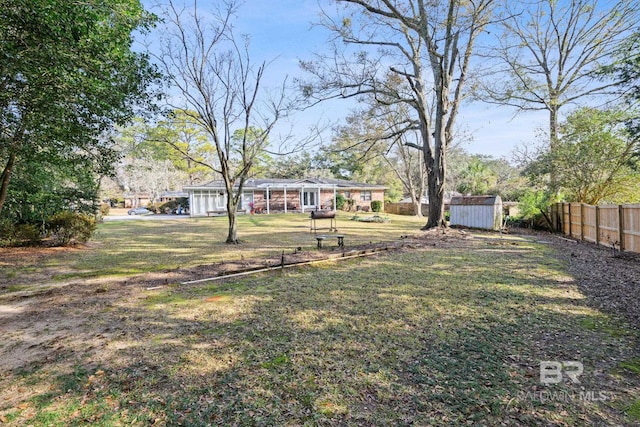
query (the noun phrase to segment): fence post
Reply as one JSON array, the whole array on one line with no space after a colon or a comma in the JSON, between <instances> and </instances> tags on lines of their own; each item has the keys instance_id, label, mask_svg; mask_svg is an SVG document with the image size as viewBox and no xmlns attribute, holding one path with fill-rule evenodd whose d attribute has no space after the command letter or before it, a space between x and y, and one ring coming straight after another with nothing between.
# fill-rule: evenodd
<instances>
[{"instance_id":1,"label":"fence post","mask_svg":"<svg viewBox=\"0 0 640 427\"><path fill-rule=\"evenodd\" d=\"M619 224L619 245L620 251L624 251L624 210L623 205L618 205Z\"/></svg>"},{"instance_id":2,"label":"fence post","mask_svg":"<svg viewBox=\"0 0 640 427\"><path fill-rule=\"evenodd\" d=\"M584 240L584 225L585 221L584 216L584 203L580 203L580 240Z\"/></svg>"},{"instance_id":3,"label":"fence post","mask_svg":"<svg viewBox=\"0 0 640 427\"><path fill-rule=\"evenodd\" d=\"M568 235L571 237L573 237L572 226L573 221L572 220L572 214L571 203L568 203L568 226L569 224L568 232L569 230Z\"/></svg>"},{"instance_id":4,"label":"fence post","mask_svg":"<svg viewBox=\"0 0 640 427\"><path fill-rule=\"evenodd\" d=\"M596 245L600 245L600 235L599 237L600 229L600 208L596 204L595 209L595 230L596 236L595 241L596 239Z\"/></svg>"}]
</instances>

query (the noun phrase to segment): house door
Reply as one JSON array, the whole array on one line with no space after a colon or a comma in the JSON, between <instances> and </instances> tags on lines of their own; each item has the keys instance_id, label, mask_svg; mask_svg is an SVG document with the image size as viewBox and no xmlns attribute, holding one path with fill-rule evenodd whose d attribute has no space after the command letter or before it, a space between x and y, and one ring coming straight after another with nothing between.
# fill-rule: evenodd
<instances>
[{"instance_id":1,"label":"house door","mask_svg":"<svg viewBox=\"0 0 640 427\"><path fill-rule=\"evenodd\" d=\"M317 195L316 191L304 191L303 194L303 204L306 210L307 209L311 208L312 209L316 207L317 203Z\"/></svg>"},{"instance_id":2,"label":"house door","mask_svg":"<svg viewBox=\"0 0 640 427\"><path fill-rule=\"evenodd\" d=\"M250 210L253 206L253 192L244 192L240 201L238 208L240 210Z\"/></svg>"}]
</instances>

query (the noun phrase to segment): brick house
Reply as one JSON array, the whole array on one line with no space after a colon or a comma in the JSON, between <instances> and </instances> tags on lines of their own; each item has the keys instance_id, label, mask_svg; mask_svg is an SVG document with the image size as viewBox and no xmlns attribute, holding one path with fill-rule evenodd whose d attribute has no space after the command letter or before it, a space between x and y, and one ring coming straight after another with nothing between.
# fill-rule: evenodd
<instances>
[{"instance_id":1,"label":"brick house","mask_svg":"<svg viewBox=\"0 0 640 427\"><path fill-rule=\"evenodd\" d=\"M314 178L310 179L249 179L245 184L239 210L246 211L251 209L261 213L284 212L304 212L325 209L334 209L336 196L341 193L345 198L354 200L353 210L370 210L372 201L378 200L384 203L384 192L388 187L380 185L361 183L335 179ZM226 193L223 181L214 181L204 184L184 187L184 191L189 194L190 216L201 216L213 213L224 213L226 209Z\"/></svg>"}]
</instances>

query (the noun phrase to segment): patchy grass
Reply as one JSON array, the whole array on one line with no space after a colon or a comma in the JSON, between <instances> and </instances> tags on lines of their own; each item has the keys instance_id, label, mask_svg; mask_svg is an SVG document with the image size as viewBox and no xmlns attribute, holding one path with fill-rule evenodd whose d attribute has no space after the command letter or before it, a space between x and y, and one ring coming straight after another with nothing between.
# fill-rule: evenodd
<instances>
[{"instance_id":1,"label":"patchy grass","mask_svg":"<svg viewBox=\"0 0 640 427\"><path fill-rule=\"evenodd\" d=\"M636 359L630 360L629 361L625 361L620 363L620 367L629 371L635 374L640 375L640 358Z\"/></svg>"},{"instance_id":2,"label":"patchy grass","mask_svg":"<svg viewBox=\"0 0 640 427\"><path fill-rule=\"evenodd\" d=\"M99 225L94 237L86 247L76 248L55 248L44 250L38 248L0 249L0 284L3 280L31 284L35 282L51 284L105 277L121 278L139 274L234 260L279 254L282 250L291 251L297 248L314 249L316 244L309 231L310 222L308 214L275 214L271 215L238 215L239 245L224 244L228 226L226 217L162 220L130 220L105 222ZM336 224L347 245L393 240L408 233L415 233L426 220L410 217L392 216L392 222L385 224L367 224L351 222L352 213L338 213ZM318 227L325 224L318 219Z\"/></svg>"},{"instance_id":3,"label":"patchy grass","mask_svg":"<svg viewBox=\"0 0 640 427\"><path fill-rule=\"evenodd\" d=\"M118 288L96 294L78 286L47 299L12 321L55 319L55 315L78 318L41 360L7 372L0 379L0 420L10 426L79 425L265 425L514 425L537 426L633 425L638 421L636 332L620 320L592 308L549 248L524 239L503 240L477 237L461 244L442 244L373 257L189 286L173 285L154 290ZM135 240L148 249L145 256L133 249L126 257L110 246L129 225L102 226L95 251L107 250L123 264L122 273L140 263L168 266L183 260L184 253L153 249L157 224L145 229L155 236L139 235ZM579 361L585 366L578 385L566 378L560 384L541 385L539 375L539 361ZM110 263L96 269L96 274L112 274L117 262L108 255L77 251L75 259L58 260L69 269L89 270L88 257ZM193 234L184 241L199 248L187 250L199 263L232 253L207 253L210 247L227 248ZM259 231L245 228L246 245L261 254L282 250ZM391 224L375 224L363 234L340 231L361 242L402 231L384 229ZM287 246L310 242L307 229L276 236ZM167 241L173 242L189 228L187 223ZM262 221L263 216L246 217L246 221ZM192 227L214 223L203 219ZM235 247L235 256L249 253Z\"/></svg>"}]
</instances>

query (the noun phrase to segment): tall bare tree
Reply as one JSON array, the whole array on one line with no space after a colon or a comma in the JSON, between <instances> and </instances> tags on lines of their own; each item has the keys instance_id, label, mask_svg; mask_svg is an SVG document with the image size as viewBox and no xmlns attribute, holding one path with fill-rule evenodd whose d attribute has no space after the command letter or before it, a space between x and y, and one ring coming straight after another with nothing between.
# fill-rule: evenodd
<instances>
[{"instance_id":1,"label":"tall bare tree","mask_svg":"<svg viewBox=\"0 0 640 427\"><path fill-rule=\"evenodd\" d=\"M496 46L490 46L487 55L498 60L495 72L484 86L484 100L514 107L521 111L547 111L549 115L549 130L550 146L553 151L557 142L559 127L559 111L566 105L573 104L586 98L611 93L616 81L603 81L597 73L601 66L608 63L616 47L638 23L640 3L636 0L601 1L595 0L536 0L532 1L507 2L501 35Z\"/></svg>"},{"instance_id":2,"label":"tall bare tree","mask_svg":"<svg viewBox=\"0 0 640 427\"><path fill-rule=\"evenodd\" d=\"M337 44L332 57L319 57L317 61L303 63L303 67L312 72L317 79L314 85L307 88L307 94L321 98L330 96L348 98L371 93L380 103L399 103L409 105L413 112L411 121L403 124L403 131L418 130L420 137L418 142L407 144L422 151L428 182L429 214L425 229L444 224L444 189L447 164L446 160L447 146L452 143L454 126L465 91L475 41L490 21L494 0L451 0L434 2L422 0L336 0L335 5L345 7L334 14L325 13L322 24L337 35L337 42L344 42L343 46L358 48L352 58ZM405 91L385 84L389 71L407 82Z\"/></svg>"},{"instance_id":3,"label":"tall bare tree","mask_svg":"<svg viewBox=\"0 0 640 427\"><path fill-rule=\"evenodd\" d=\"M414 215L422 218L422 203L425 190L425 185L427 180L422 156L415 155L416 151L412 151L409 146L413 136L419 136L414 132L402 132L394 142L394 149L393 153L396 157L398 161L389 160L389 165L402 183L405 190L412 202Z\"/></svg>"},{"instance_id":4,"label":"tall bare tree","mask_svg":"<svg viewBox=\"0 0 640 427\"><path fill-rule=\"evenodd\" d=\"M218 173L224 182L227 197L228 233L226 243L238 243L236 213L241 200L244 185L258 156L267 149L270 134L276 124L291 108L286 96L285 84L275 93L265 95L263 80L267 64L263 62L255 66L250 59L248 37L238 37L233 33L232 22L238 10L239 2L232 0L213 2L215 10L211 13L199 10L197 0L190 7L180 6L174 1L170 1L164 12L166 26L162 40L162 51L158 58L172 85L178 92L171 108L180 110L205 131L215 147L217 158L215 162L205 162L192 156L191 161L201 164ZM184 150L183 155L189 157L189 153Z\"/></svg>"}]
</instances>

